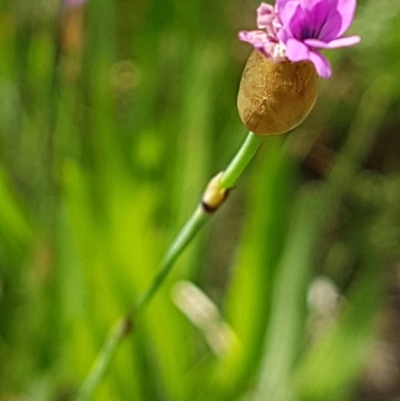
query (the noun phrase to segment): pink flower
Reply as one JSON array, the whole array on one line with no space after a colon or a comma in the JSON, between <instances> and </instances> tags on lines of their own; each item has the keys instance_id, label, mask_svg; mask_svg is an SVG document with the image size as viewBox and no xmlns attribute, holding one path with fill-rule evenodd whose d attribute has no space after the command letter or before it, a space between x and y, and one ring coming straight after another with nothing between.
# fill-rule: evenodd
<instances>
[{"instance_id":1,"label":"pink flower","mask_svg":"<svg viewBox=\"0 0 400 401\"><path fill-rule=\"evenodd\" d=\"M257 24L260 30L247 32L243 31L239 33L239 38L250 43L269 58L277 62L282 61L285 57L294 62L305 60L311 61L314 65L318 74L324 78L330 78L332 70L328 60L321 54L321 50L354 45L360 41L360 36L342 37L343 33L348 29L353 19L356 4L356 0L276 0L275 8L263 2L257 10L258 15Z\"/></svg>"}]
</instances>

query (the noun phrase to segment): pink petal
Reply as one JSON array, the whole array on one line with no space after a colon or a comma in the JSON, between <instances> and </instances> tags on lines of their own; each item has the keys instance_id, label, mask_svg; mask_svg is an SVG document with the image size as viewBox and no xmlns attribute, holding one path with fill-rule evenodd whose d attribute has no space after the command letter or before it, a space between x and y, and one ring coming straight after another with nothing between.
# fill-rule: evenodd
<instances>
[{"instance_id":1,"label":"pink petal","mask_svg":"<svg viewBox=\"0 0 400 401\"><path fill-rule=\"evenodd\" d=\"M302 18L304 18L304 13L298 3L298 0L276 0L276 7L279 18L282 24L282 28L277 31L277 35L280 40L285 43L290 38L296 37L296 33L300 33L298 20L299 20L299 15L295 15L300 13ZM292 31L293 22L298 25L294 27L296 32ZM294 18L297 21L293 21Z\"/></svg>"},{"instance_id":2,"label":"pink petal","mask_svg":"<svg viewBox=\"0 0 400 401\"><path fill-rule=\"evenodd\" d=\"M286 55L289 60L294 62L298 61L307 60L310 58L310 52L308 47L304 44L296 39L289 39L286 44Z\"/></svg>"},{"instance_id":3,"label":"pink petal","mask_svg":"<svg viewBox=\"0 0 400 401\"><path fill-rule=\"evenodd\" d=\"M340 29L341 29L342 21L341 15L335 10L332 10L326 17L326 19L322 26L317 37L323 41L327 42L334 39L338 37Z\"/></svg>"},{"instance_id":4,"label":"pink petal","mask_svg":"<svg viewBox=\"0 0 400 401\"><path fill-rule=\"evenodd\" d=\"M280 19L283 25L289 25L293 18L296 13L297 12L302 9L298 3L298 0L277 0L277 11Z\"/></svg>"},{"instance_id":5,"label":"pink petal","mask_svg":"<svg viewBox=\"0 0 400 401\"><path fill-rule=\"evenodd\" d=\"M292 2L297 2L293 0L276 0L276 8L277 10L282 9L284 9L285 8L287 3Z\"/></svg>"},{"instance_id":6,"label":"pink petal","mask_svg":"<svg viewBox=\"0 0 400 401\"><path fill-rule=\"evenodd\" d=\"M347 30L351 23L353 18L356 4L355 0L298 0L307 15L307 25L310 31L315 33L315 37L327 42L338 37Z\"/></svg>"},{"instance_id":7,"label":"pink petal","mask_svg":"<svg viewBox=\"0 0 400 401\"><path fill-rule=\"evenodd\" d=\"M253 45L254 47L259 48L264 46L264 43L269 41L268 35L263 31L240 31L238 34L239 39L243 41L247 42Z\"/></svg>"},{"instance_id":8,"label":"pink petal","mask_svg":"<svg viewBox=\"0 0 400 401\"><path fill-rule=\"evenodd\" d=\"M304 28L306 23L307 16L305 12L301 7L302 6L298 5L297 6L294 10L293 14L288 24L287 23L287 28L290 32L292 37L299 39L303 37L304 32Z\"/></svg>"},{"instance_id":9,"label":"pink petal","mask_svg":"<svg viewBox=\"0 0 400 401\"><path fill-rule=\"evenodd\" d=\"M323 56L320 53L311 51L309 49L306 45L299 41L295 39L289 39L286 45L286 55L289 60L294 62L307 60L311 61L314 65L317 72L322 78L329 78L332 72L331 67L328 60Z\"/></svg>"},{"instance_id":10,"label":"pink petal","mask_svg":"<svg viewBox=\"0 0 400 401\"><path fill-rule=\"evenodd\" d=\"M307 45L314 48L323 49L332 49L341 47L345 47L353 45L359 43L361 39L359 36L352 36L348 37L345 37L333 40L327 43L319 40L313 39L307 39L303 42Z\"/></svg>"},{"instance_id":11,"label":"pink petal","mask_svg":"<svg viewBox=\"0 0 400 401\"><path fill-rule=\"evenodd\" d=\"M274 58L274 50L277 43L275 39L270 37L266 32L262 31L240 31L238 35L239 39L246 42L250 43L256 49L263 53L267 58L272 59Z\"/></svg>"},{"instance_id":12,"label":"pink petal","mask_svg":"<svg viewBox=\"0 0 400 401\"><path fill-rule=\"evenodd\" d=\"M304 10L307 16L307 25L309 29L315 32L320 31L327 21L329 21L330 13L336 9L329 4L331 0L320 0L318 1L302 0Z\"/></svg>"},{"instance_id":13,"label":"pink petal","mask_svg":"<svg viewBox=\"0 0 400 401\"><path fill-rule=\"evenodd\" d=\"M299 0L299 2L301 6L304 10L310 10L318 4L321 0Z\"/></svg>"},{"instance_id":14,"label":"pink petal","mask_svg":"<svg viewBox=\"0 0 400 401\"><path fill-rule=\"evenodd\" d=\"M277 36L280 41L284 43L286 43L289 39L293 37L291 31L286 28L282 28L277 32Z\"/></svg>"},{"instance_id":15,"label":"pink petal","mask_svg":"<svg viewBox=\"0 0 400 401\"><path fill-rule=\"evenodd\" d=\"M265 3L261 3L257 10L257 25L259 29L267 28L270 26L274 18L275 13L274 12L274 8L270 5Z\"/></svg>"},{"instance_id":16,"label":"pink petal","mask_svg":"<svg viewBox=\"0 0 400 401\"><path fill-rule=\"evenodd\" d=\"M310 55L309 60L313 63L318 75L325 79L330 78L332 71L329 61L323 56L320 53L316 52L310 52Z\"/></svg>"},{"instance_id":17,"label":"pink petal","mask_svg":"<svg viewBox=\"0 0 400 401\"><path fill-rule=\"evenodd\" d=\"M353 20L356 7L356 0L338 0L337 3L337 9L340 14L342 18L342 24L337 36L341 36L349 27Z\"/></svg>"}]
</instances>

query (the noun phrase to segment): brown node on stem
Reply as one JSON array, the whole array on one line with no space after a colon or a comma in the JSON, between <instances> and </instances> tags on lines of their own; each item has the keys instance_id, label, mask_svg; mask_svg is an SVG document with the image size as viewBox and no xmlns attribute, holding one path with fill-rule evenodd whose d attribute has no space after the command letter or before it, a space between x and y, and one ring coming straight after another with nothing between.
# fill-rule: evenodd
<instances>
[{"instance_id":1,"label":"brown node on stem","mask_svg":"<svg viewBox=\"0 0 400 401\"><path fill-rule=\"evenodd\" d=\"M254 133L262 136L286 133L300 124L307 116L315 104L318 92L318 76L313 64L308 61L303 61L294 63L287 60L280 62L274 62L255 49L248 60L243 73L238 94L238 106L239 114L245 126Z\"/></svg>"},{"instance_id":2,"label":"brown node on stem","mask_svg":"<svg viewBox=\"0 0 400 401\"><path fill-rule=\"evenodd\" d=\"M222 204L225 200L228 193L227 189L221 188L219 187L220 180L224 172L220 172L214 177L210 181L204 193L202 198L201 205L205 212L211 213L217 210Z\"/></svg>"}]
</instances>

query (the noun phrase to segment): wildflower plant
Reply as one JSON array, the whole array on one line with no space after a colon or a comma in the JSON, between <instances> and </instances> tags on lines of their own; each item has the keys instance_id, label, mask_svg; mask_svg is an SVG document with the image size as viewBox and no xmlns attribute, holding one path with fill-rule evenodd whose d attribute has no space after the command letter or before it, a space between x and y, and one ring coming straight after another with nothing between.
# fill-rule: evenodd
<instances>
[{"instance_id":1,"label":"wildflower plant","mask_svg":"<svg viewBox=\"0 0 400 401\"><path fill-rule=\"evenodd\" d=\"M287 59L293 62L308 60L312 62L319 76L323 78L330 78L332 71L329 61L321 54L321 50L338 48L353 45L361 41L359 36L342 37L343 33L348 29L353 19L356 6L356 0L277 0L275 7L265 3L261 3L257 10L257 25L260 30L250 31L242 31L238 34L240 39L248 42L272 61L277 62Z\"/></svg>"},{"instance_id":2,"label":"wildflower plant","mask_svg":"<svg viewBox=\"0 0 400 401\"><path fill-rule=\"evenodd\" d=\"M262 2L257 11L257 31L240 31L238 39L251 43L255 49L250 56L244 70L239 90L238 101L239 114L244 124L250 131L243 144L227 168L211 179L196 210L179 233L167 252L155 277L147 290L133 302L127 315L117 324L104 345L78 395L79 401L88 400L104 375L119 344L131 331L136 319L155 295L183 251L212 215L225 202L227 193L235 184L263 142L265 135L281 134L289 131L301 123L313 108L317 97L319 77L330 78L332 71L329 61L320 53L326 49L332 49L352 45L361 41L359 36L342 37L343 33L348 29L353 19L356 5L356 0L277 0L275 7Z\"/></svg>"}]
</instances>

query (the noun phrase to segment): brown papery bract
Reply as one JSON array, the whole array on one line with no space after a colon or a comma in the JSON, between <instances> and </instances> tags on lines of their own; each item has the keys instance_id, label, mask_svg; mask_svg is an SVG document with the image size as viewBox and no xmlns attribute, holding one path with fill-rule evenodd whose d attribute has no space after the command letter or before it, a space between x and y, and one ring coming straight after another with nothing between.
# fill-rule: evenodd
<instances>
[{"instance_id":1,"label":"brown papery bract","mask_svg":"<svg viewBox=\"0 0 400 401\"><path fill-rule=\"evenodd\" d=\"M300 124L307 116L314 106L318 92L318 84L319 78L312 63L308 61L303 61L294 63L289 61L273 62L255 49L250 56L243 72L238 95L238 106L239 114L245 126L254 133L262 136L286 133Z\"/></svg>"}]
</instances>

